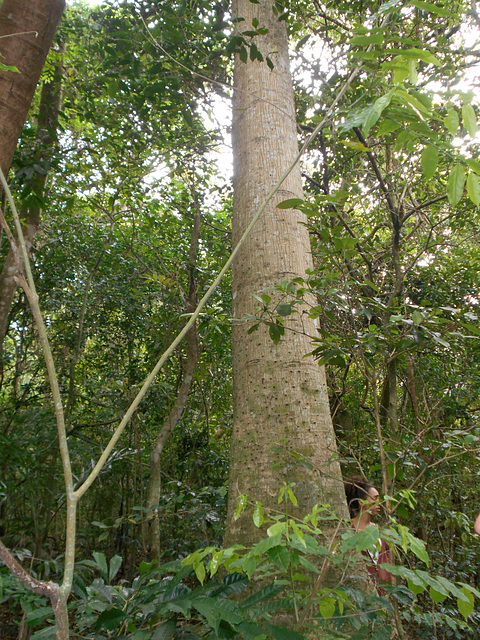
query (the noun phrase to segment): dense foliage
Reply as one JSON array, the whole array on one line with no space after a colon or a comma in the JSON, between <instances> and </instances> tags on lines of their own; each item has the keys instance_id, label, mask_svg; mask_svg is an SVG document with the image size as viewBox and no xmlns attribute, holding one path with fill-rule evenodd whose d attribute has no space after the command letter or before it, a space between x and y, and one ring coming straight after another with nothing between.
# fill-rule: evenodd
<instances>
[{"instance_id":1,"label":"dense foliage","mask_svg":"<svg viewBox=\"0 0 480 640\"><path fill-rule=\"evenodd\" d=\"M390 523L384 535L404 550L397 573L403 581L390 601L340 586L314 590L311 574L333 557L318 542L318 524L253 511L259 524L277 522L259 548L242 556L232 549L220 580L215 565L226 561L221 552L231 416L230 290L227 277L212 297L197 323L199 353L187 401L162 454L161 526L162 573L150 563L148 487L151 448L179 394L189 355L186 345L179 346L150 389L98 479L80 503L78 517L78 564L72 603L73 628L83 637L168 640L180 636L296 639L299 632L280 629L281 613L294 610L298 620L322 621L324 637L383 638L394 607L400 606L406 637L475 638L479 615L461 586L478 587L480 555L471 525L478 510L479 393L479 248L480 164L478 157L478 50L467 44L478 36L479 20L475 4L392 0L385 2L276 3L279 18L287 21L292 41L300 136L306 136L330 114L303 161L306 201L289 203L306 211L317 269L299 281L278 283L283 301L272 309L270 292L258 292L259 310L251 325L267 321L273 341L282 339L284 319L292 313L311 313L319 320L319 334L312 337L312 350L328 368L331 406L345 473L363 471L382 488ZM11 173L12 189L20 210L39 202L43 218L32 252L32 264L60 382L76 484L86 478L142 382L188 317L190 295L200 299L230 252L230 181L219 170L213 153L226 135L208 117L227 96L231 53L259 60L254 38L263 28L234 35L225 3L187 2L162 3L142 0L69 7L43 75L46 83L62 62L62 102L53 146L45 154L38 126L40 91L24 130ZM19 291L10 313L8 334L3 345L0 385L0 528L3 542L42 579L61 576L65 520L65 497L47 374L25 295ZM42 637L52 635L52 614L44 599L29 593L1 568L0 599L6 629L24 622ZM190 261L195 215L202 217L195 265ZM269 584L238 600L252 575ZM31 181L36 174L47 175L46 189L39 194ZM349 547L347 532L337 557L366 543L358 539ZM425 578L428 560L416 538L427 544L433 578ZM344 607L359 624L342 625ZM331 115L329 109L341 90L345 93ZM0 251L4 258L9 244L2 233ZM213 582L205 581L204 557ZM203 546L204 552L180 561Z\"/></svg>"}]
</instances>

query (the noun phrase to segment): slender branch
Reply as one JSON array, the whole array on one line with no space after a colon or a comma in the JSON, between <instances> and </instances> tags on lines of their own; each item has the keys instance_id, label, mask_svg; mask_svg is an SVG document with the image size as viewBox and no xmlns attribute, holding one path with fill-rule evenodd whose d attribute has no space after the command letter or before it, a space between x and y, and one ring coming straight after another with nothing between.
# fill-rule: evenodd
<instances>
[{"instance_id":1,"label":"slender branch","mask_svg":"<svg viewBox=\"0 0 480 640\"><path fill-rule=\"evenodd\" d=\"M5 546L0 539L0 558L18 580L26 587L38 595L46 596L51 598L57 596L59 591L59 585L51 581L45 582L37 579L24 569Z\"/></svg>"},{"instance_id":2,"label":"slender branch","mask_svg":"<svg viewBox=\"0 0 480 640\"><path fill-rule=\"evenodd\" d=\"M396 224L394 221L394 226L399 223L396 209L388 187L386 184L380 171L375 157L371 151L367 150L366 154L379 183L380 187L386 198L392 218L396 216ZM369 150L369 147L366 140L358 127L353 127L353 130L362 144Z\"/></svg>"},{"instance_id":3,"label":"slender branch","mask_svg":"<svg viewBox=\"0 0 480 640\"><path fill-rule=\"evenodd\" d=\"M361 69L362 63L359 63L351 73L345 83L328 109L323 119L316 127L285 172L271 189L251 220L229 257L209 288L200 301L184 327L163 354L143 384L127 411L89 476L81 486L74 492L78 499L87 491L98 475L105 464L128 423L153 382L158 373L197 320L202 310L218 286L223 277L230 267L237 254L270 201L280 188L284 181L295 167L307 149L327 122L337 104L342 99L351 83Z\"/></svg>"}]
</instances>

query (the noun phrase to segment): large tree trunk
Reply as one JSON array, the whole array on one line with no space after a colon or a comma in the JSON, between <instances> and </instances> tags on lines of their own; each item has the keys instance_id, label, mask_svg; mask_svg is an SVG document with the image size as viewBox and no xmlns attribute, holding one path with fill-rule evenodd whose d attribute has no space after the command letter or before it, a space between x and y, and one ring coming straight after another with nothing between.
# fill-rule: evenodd
<instances>
[{"instance_id":1,"label":"large tree trunk","mask_svg":"<svg viewBox=\"0 0 480 640\"><path fill-rule=\"evenodd\" d=\"M39 226L42 210L41 204L44 193L51 156L57 137L58 118L62 99L63 64L61 60L57 65L52 79L43 83L40 101L37 125L37 138L38 150L31 162L42 170L34 169L33 175L29 181L28 186L30 193L39 197L30 197L28 206L24 207L21 212L22 227L27 249L31 247ZM0 355L8 326L8 319L17 287L16 279L19 267L16 261L14 250L10 248L2 267L0 274Z\"/></svg>"},{"instance_id":2,"label":"large tree trunk","mask_svg":"<svg viewBox=\"0 0 480 640\"><path fill-rule=\"evenodd\" d=\"M233 516L239 494L246 493L269 508L277 506L277 495L284 481L295 482L299 516L318 502L332 504L341 516L347 516L339 463L335 461L336 445L329 407L324 370L304 355L312 350L310 337L316 334L314 322L298 313L290 318L284 338L275 347L265 326L248 336L249 324L238 322L246 313L254 313L255 301L251 294L304 274L313 267L305 216L297 210L276 210L276 204L288 198L302 197L301 175L298 165L286 179L277 195L269 204L239 253L233 267L234 330L233 335L234 379L234 433L232 442L226 544L251 543L257 535L250 515L243 516L234 523ZM264 198L294 159L298 152L293 91L289 65L286 25L275 18L270 0L254 4L248 0L233 0L233 14L246 19L238 23L241 31L252 28L252 19L257 18L260 26L269 29L267 36L255 37L255 43L264 56L270 56L274 64L272 72L265 63L235 61L233 115L234 199L233 240L235 244ZM279 454L271 455L271 447L277 443L306 457L315 467L314 473L300 465L289 463L273 466L280 461Z\"/></svg>"},{"instance_id":3,"label":"large tree trunk","mask_svg":"<svg viewBox=\"0 0 480 640\"><path fill-rule=\"evenodd\" d=\"M65 0L31 0L27 1L11 0L3 0L0 9L0 59L4 64L16 66L20 72L0 71L0 165L5 174L9 169L15 149L33 99L36 87L57 27L65 6Z\"/></svg>"},{"instance_id":4,"label":"large tree trunk","mask_svg":"<svg viewBox=\"0 0 480 640\"><path fill-rule=\"evenodd\" d=\"M0 166L6 177L10 167L17 143L29 111L42 70L57 27L65 6L65 0L31 0L27 1L11 0L3 0L0 9L0 61L4 64L17 67L20 73L0 70ZM3 343L8 321L8 317L16 287L14 278L18 269L11 251L6 258L1 274L0 321L0 350ZM24 228L27 246L30 244L37 230L39 211L29 213ZM52 106L56 98L52 95Z\"/></svg>"}]
</instances>

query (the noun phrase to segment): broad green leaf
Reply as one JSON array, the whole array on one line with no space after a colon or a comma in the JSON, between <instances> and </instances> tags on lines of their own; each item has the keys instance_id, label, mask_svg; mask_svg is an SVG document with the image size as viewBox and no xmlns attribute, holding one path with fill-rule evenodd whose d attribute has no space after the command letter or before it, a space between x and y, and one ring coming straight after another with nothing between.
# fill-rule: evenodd
<instances>
[{"instance_id":1,"label":"broad green leaf","mask_svg":"<svg viewBox=\"0 0 480 640\"><path fill-rule=\"evenodd\" d=\"M158 627L150 640L170 640L174 634L176 630L176 624L173 619L169 619Z\"/></svg>"},{"instance_id":2,"label":"broad green leaf","mask_svg":"<svg viewBox=\"0 0 480 640\"><path fill-rule=\"evenodd\" d=\"M410 0L409 5L414 6L428 12L443 16L444 17L452 17L453 14L451 12L444 8L434 4L425 2L422 0Z\"/></svg>"},{"instance_id":3,"label":"broad green leaf","mask_svg":"<svg viewBox=\"0 0 480 640\"><path fill-rule=\"evenodd\" d=\"M470 172L468 175L466 184L467 192L468 196L475 206L480 207L480 180L478 175L474 173Z\"/></svg>"},{"instance_id":4,"label":"broad green leaf","mask_svg":"<svg viewBox=\"0 0 480 640\"><path fill-rule=\"evenodd\" d=\"M396 89L395 93L397 97L401 100L403 104L410 106L415 112L425 115L429 115L430 111L419 99L413 96L406 91L402 89Z\"/></svg>"},{"instance_id":5,"label":"broad green leaf","mask_svg":"<svg viewBox=\"0 0 480 640\"><path fill-rule=\"evenodd\" d=\"M118 572L122 563L122 557L118 555L114 555L111 559L110 561L109 574L109 580L110 582L114 579Z\"/></svg>"},{"instance_id":6,"label":"broad green leaf","mask_svg":"<svg viewBox=\"0 0 480 640\"><path fill-rule=\"evenodd\" d=\"M457 132L459 125L459 116L457 112L454 108L450 107L447 112L447 116L443 120L444 123L449 132L453 135Z\"/></svg>"},{"instance_id":7,"label":"broad green leaf","mask_svg":"<svg viewBox=\"0 0 480 640\"><path fill-rule=\"evenodd\" d=\"M417 309L413 312L412 317L412 319L415 325L420 325L424 320L425 319L422 313L422 312Z\"/></svg>"},{"instance_id":8,"label":"broad green leaf","mask_svg":"<svg viewBox=\"0 0 480 640\"><path fill-rule=\"evenodd\" d=\"M390 54L393 53L405 57L423 61L427 64L433 64L436 66L441 66L441 64L437 57L433 54L426 50L417 48L412 48L408 49L389 49L386 51Z\"/></svg>"},{"instance_id":9,"label":"broad green leaf","mask_svg":"<svg viewBox=\"0 0 480 640\"><path fill-rule=\"evenodd\" d=\"M394 150L398 152L402 149L405 144L416 137L414 133L412 133L410 129L405 129L400 132L395 143Z\"/></svg>"},{"instance_id":10,"label":"broad green leaf","mask_svg":"<svg viewBox=\"0 0 480 640\"><path fill-rule=\"evenodd\" d=\"M462 116L464 125L466 129L471 137L475 137L478 131L478 125L477 118L474 108L469 104L462 104Z\"/></svg>"},{"instance_id":11,"label":"broad green leaf","mask_svg":"<svg viewBox=\"0 0 480 640\"><path fill-rule=\"evenodd\" d=\"M277 534L271 536L260 541L253 547L253 551L254 555L261 555L267 551L271 548L278 545L281 540L281 536L278 532ZM284 528L283 526L282 532Z\"/></svg>"},{"instance_id":12,"label":"broad green leaf","mask_svg":"<svg viewBox=\"0 0 480 640\"><path fill-rule=\"evenodd\" d=\"M432 598L436 604L437 604L444 601L447 597L446 595L437 591L432 587L430 587L429 591Z\"/></svg>"},{"instance_id":13,"label":"broad green leaf","mask_svg":"<svg viewBox=\"0 0 480 640\"><path fill-rule=\"evenodd\" d=\"M278 344L285 331L284 327L280 325L275 323L271 323L269 326L269 335L272 340L276 346Z\"/></svg>"},{"instance_id":14,"label":"broad green leaf","mask_svg":"<svg viewBox=\"0 0 480 640\"><path fill-rule=\"evenodd\" d=\"M423 582L419 581L417 582L409 578L407 582L409 590L416 595L417 595L424 592L426 588Z\"/></svg>"},{"instance_id":15,"label":"broad green leaf","mask_svg":"<svg viewBox=\"0 0 480 640\"><path fill-rule=\"evenodd\" d=\"M472 158L471 158L466 161L469 168L473 170L476 173L480 175L480 161L476 159Z\"/></svg>"},{"instance_id":16,"label":"broad green leaf","mask_svg":"<svg viewBox=\"0 0 480 640\"><path fill-rule=\"evenodd\" d=\"M377 44L379 45L383 43L384 38L383 34L370 34L368 35L361 35L355 36L350 40L350 44L352 45L367 46L373 44Z\"/></svg>"},{"instance_id":17,"label":"broad green leaf","mask_svg":"<svg viewBox=\"0 0 480 640\"><path fill-rule=\"evenodd\" d=\"M421 158L421 163L422 171L424 176L427 180L431 178L434 174L438 165L438 149L432 145L428 145L423 151Z\"/></svg>"},{"instance_id":18,"label":"broad green leaf","mask_svg":"<svg viewBox=\"0 0 480 640\"><path fill-rule=\"evenodd\" d=\"M286 523L281 521L277 522L267 529L267 535L270 537L278 536L277 535L284 532L286 527Z\"/></svg>"},{"instance_id":19,"label":"broad green leaf","mask_svg":"<svg viewBox=\"0 0 480 640\"><path fill-rule=\"evenodd\" d=\"M282 303L277 306L276 311L279 315L285 317L291 314L292 312L292 305L287 303Z\"/></svg>"},{"instance_id":20,"label":"broad green leaf","mask_svg":"<svg viewBox=\"0 0 480 640\"><path fill-rule=\"evenodd\" d=\"M243 494L239 497L236 509L234 513L234 522L238 519L245 509L247 505L247 494Z\"/></svg>"},{"instance_id":21,"label":"broad green leaf","mask_svg":"<svg viewBox=\"0 0 480 640\"><path fill-rule=\"evenodd\" d=\"M281 209L285 209L296 208L300 205L306 204L304 200L299 198L292 198L283 201L277 204L275 208Z\"/></svg>"},{"instance_id":22,"label":"broad green leaf","mask_svg":"<svg viewBox=\"0 0 480 640\"><path fill-rule=\"evenodd\" d=\"M102 575L107 581L108 577L108 570L106 558L104 553L94 551L92 554L99 569L102 574Z\"/></svg>"},{"instance_id":23,"label":"broad green leaf","mask_svg":"<svg viewBox=\"0 0 480 640\"><path fill-rule=\"evenodd\" d=\"M293 630L284 627L280 627L275 625L269 624L264 625L275 640L305 640L305 636Z\"/></svg>"},{"instance_id":24,"label":"broad green leaf","mask_svg":"<svg viewBox=\"0 0 480 640\"><path fill-rule=\"evenodd\" d=\"M319 609L321 614L324 619L330 618L334 615L335 611L335 599L331 597L327 597L320 602Z\"/></svg>"},{"instance_id":25,"label":"broad green leaf","mask_svg":"<svg viewBox=\"0 0 480 640\"><path fill-rule=\"evenodd\" d=\"M54 617L54 613L52 607L48 606L46 607L41 607L35 608L25 614L25 622L29 623L29 626L34 626L45 620L49 617Z\"/></svg>"},{"instance_id":26,"label":"broad green leaf","mask_svg":"<svg viewBox=\"0 0 480 640\"><path fill-rule=\"evenodd\" d=\"M97 629L104 628L104 629L113 630L117 628L121 622L123 620L127 617L126 613L120 609L116 608L111 608L103 611L97 619L95 626Z\"/></svg>"},{"instance_id":27,"label":"broad green leaf","mask_svg":"<svg viewBox=\"0 0 480 640\"><path fill-rule=\"evenodd\" d=\"M256 503L256 507L253 514L253 521L256 527L260 527L264 522L263 507L261 502L257 501Z\"/></svg>"},{"instance_id":28,"label":"broad green leaf","mask_svg":"<svg viewBox=\"0 0 480 640\"><path fill-rule=\"evenodd\" d=\"M447 184L447 194L449 202L453 206L457 205L460 201L463 195L465 180L465 169L463 165L458 164L453 167L450 173Z\"/></svg>"},{"instance_id":29,"label":"broad green leaf","mask_svg":"<svg viewBox=\"0 0 480 640\"><path fill-rule=\"evenodd\" d=\"M472 324L463 322L460 322L459 324L475 335L480 336L480 328Z\"/></svg>"},{"instance_id":30,"label":"broad green leaf","mask_svg":"<svg viewBox=\"0 0 480 640\"><path fill-rule=\"evenodd\" d=\"M294 493L290 487L288 487L287 491L288 497L291 503L295 506L297 506L298 502L296 497Z\"/></svg>"},{"instance_id":31,"label":"broad green leaf","mask_svg":"<svg viewBox=\"0 0 480 640\"><path fill-rule=\"evenodd\" d=\"M288 550L283 546L279 545L268 550L267 554L271 562L278 567L281 571L286 572L288 571L290 564L290 554Z\"/></svg>"},{"instance_id":32,"label":"broad green leaf","mask_svg":"<svg viewBox=\"0 0 480 640\"><path fill-rule=\"evenodd\" d=\"M0 62L0 71L9 71L17 73L19 73L18 67L10 65L5 65L5 64Z\"/></svg>"},{"instance_id":33,"label":"broad green leaf","mask_svg":"<svg viewBox=\"0 0 480 640\"><path fill-rule=\"evenodd\" d=\"M205 567L202 560L200 560L195 563L193 567L198 580L203 585L205 578L206 574Z\"/></svg>"},{"instance_id":34,"label":"broad green leaf","mask_svg":"<svg viewBox=\"0 0 480 640\"><path fill-rule=\"evenodd\" d=\"M379 136L387 134L400 128L400 124L394 121L389 119L384 119L380 124L378 128L378 132L377 135Z\"/></svg>"},{"instance_id":35,"label":"broad green leaf","mask_svg":"<svg viewBox=\"0 0 480 640\"><path fill-rule=\"evenodd\" d=\"M368 110L365 118L362 127L364 135L368 135L370 130L380 117L383 111L390 103L394 93L394 90L390 90L387 94L378 98Z\"/></svg>"},{"instance_id":36,"label":"broad green leaf","mask_svg":"<svg viewBox=\"0 0 480 640\"><path fill-rule=\"evenodd\" d=\"M461 590L468 600L468 602L460 598L457 598L457 603L458 609L462 616L466 619L473 613L475 600L472 592L463 586Z\"/></svg>"},{"instance_id":37,"label":"broad green leaf","mask_svg":"<svg viewBox=\"0 0 480 640\"><path fill-rule=\"evenodd\" d=\"M412 552L428 567L430 562L426 548L425 542L409 534L408 537L409 545Z\"/></svg>"},{"instance_id":38,"label":"broad green leaf","mask_svg":"<svg viewBox=\"0 0 480 640\"><path fill-rule=\"evenodd\" d=\"M379 537L379 529L374 524L362 531L356 532L347 532L344 539L342 541L340 546L342 551L355 550L360 551L364 551L375 546Z\"/></svg>"},{"instance_id":39,"label":"broad green leaf","mask_svg":"<svg viewBox=\"0 0 480 640\"><path fill-rule=\"evenodd\" d=\"M223 554L223 550L214 550L211 555L212 555L211 559L208 565L210 576L213 577L217 572L222 560Z\"/></svg>"}]
</instances>

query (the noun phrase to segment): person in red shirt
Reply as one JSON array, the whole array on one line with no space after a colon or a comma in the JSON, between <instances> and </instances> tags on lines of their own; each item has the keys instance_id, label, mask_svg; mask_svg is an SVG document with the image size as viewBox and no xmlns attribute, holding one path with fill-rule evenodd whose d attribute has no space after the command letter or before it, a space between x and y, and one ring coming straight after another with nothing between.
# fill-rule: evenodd
<instances>
[{"instance_id":1,"label":"person in red shirt","mask_svg":"<svg viewBox=\"0 0 480 640\"><path fill-rule=\"evenodd\" d=\"M346 479L344 483L346 496L351 518L352 525L356 531L364 531L371 523L372 517L379 515L381 508L379 500L379 494L377 490L365 477L358 475L353 475ZM393 583L393 576L387 571L379 566L381 563L390 563L390 548L387 542L380 537L375 547L362 553L371 561L367 563L367 570L377 586L377 592L381 595L386 595L386 592L378 585L382 583Z\"/></svg>"}]
</instances>

